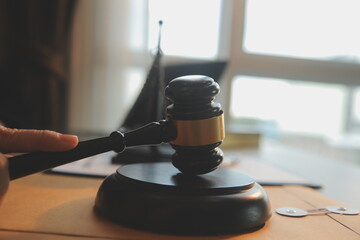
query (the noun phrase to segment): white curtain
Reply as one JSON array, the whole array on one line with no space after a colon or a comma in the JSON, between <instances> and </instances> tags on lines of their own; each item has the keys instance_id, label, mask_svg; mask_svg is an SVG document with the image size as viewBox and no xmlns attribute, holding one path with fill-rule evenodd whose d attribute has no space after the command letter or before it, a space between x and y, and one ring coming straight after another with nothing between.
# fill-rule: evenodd
<instances>
[{"instance_id":1,"label":"white curtain","mask_svg":"<svg viewBox=\"0 0 360 240\"><path fill-rule=\"evenodd\" d=\"M70 132L103 133L118 129L138 94L146 77L146 73L151 62L151 56L147 49L147 0L80 0L77 7L74 22L72 38L72 55L71 78L69 100L69 128Z\"/></svg>"}]
</instances>

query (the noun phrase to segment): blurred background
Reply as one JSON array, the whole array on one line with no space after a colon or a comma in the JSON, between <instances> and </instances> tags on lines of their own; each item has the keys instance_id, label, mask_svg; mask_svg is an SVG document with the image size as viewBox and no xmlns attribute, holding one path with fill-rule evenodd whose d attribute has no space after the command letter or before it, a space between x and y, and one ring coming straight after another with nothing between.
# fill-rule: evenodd
<instances>
[{"instance_id":1,"label":"blurred background","mask_svg":"<svg viewBox=\"0 0 360 240\"><path fill-rule=\"evenodd\" d=\"M250 0L78 0L0 0L0 122L10 127L48 129L78 134L106 135L120 127L142 89L156 52L159 29L158 21L163 20L161 47L164 53L162 65L205 63L217 61L226 61L226 68L220 77L221 93L217 98L225 111L226 126L228 139L234 140L233 147L247 146L262 149L276 142L291 149L278 151L274 145L263 154L262 158L310 178L328 172L323 178L312 178L318 181L332 181L340 169L332 161L343 164L350 163L350 168L342 169L342 179L354 181L351 177L352 166L360 166L360 35L358 29L360 22L360 2L356 0L292 0ZM332 185L344 189L343 182L334 181ZM322 167L324 162L332 168L325 171Z\"/></svg>"},{"instance_id":2,"label":"blurred background","mask_svg":"<svg viewBox=\"0 0 360 240\"><path fill-rule=\"evenodd\" d=\"M227 129L232 132L250 131L259 133L263 136L315 151L320 150L327 154L333 154L327 146L335 146L344 150L357 150L360 146L360 37L357 28L360 22L360 17L356 12L360 5L357 0L333 1L294 1L278 0L266 1L176 0L172 1L158 0L79 0L75 1L41 0L25 0L11 1L1 0L1 41L0 45L1 67L1 111L0 120L9 127L28 128L45 128L76 133L107 133L119 127L142 88L154 56L159 32L158 21L163 20L162 38L163 64L190 63L222 60L227 61L227 69L219 80L222 92L218 99L225 109ZM318 143L314 149L314 142Z\"/></svg>"}]
</instances>

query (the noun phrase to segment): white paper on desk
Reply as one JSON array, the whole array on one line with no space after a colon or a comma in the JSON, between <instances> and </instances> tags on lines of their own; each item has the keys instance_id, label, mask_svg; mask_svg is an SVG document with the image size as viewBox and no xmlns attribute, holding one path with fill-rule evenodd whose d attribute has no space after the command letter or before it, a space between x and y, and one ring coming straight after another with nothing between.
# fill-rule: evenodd
<instances>
[{"instance_id":1,"label":"white paper on desk","mask_svg":"<svg viewBox=\"0 0 360 240\"><path fill-rule=\"evenodd\" d=\"M317 188L321 187L319 184L313 183L306 179L271 165L261 160L249 157L244 157L242 158L240 154L228 154L228 160L226 156L224 161L227 165L233 169L237 170L253 178L257 182L263 185L302 185Z\"/></svg>"},{"instance_id":2,"label":"white paper on desk","mask_svg":"<svg viewBox=\"0 0 360 240\"><path fill-rule=\"evenodd\" d=\"M112 164L111 161L112 157L118 155L114 152L108 152L90 157L77 161L57 167L52 169L52 172L59 173L78 175L82 175L100 177L105 177L115 172L117 168L121 166L120 164Z\"/></svg>"}]
</instances>

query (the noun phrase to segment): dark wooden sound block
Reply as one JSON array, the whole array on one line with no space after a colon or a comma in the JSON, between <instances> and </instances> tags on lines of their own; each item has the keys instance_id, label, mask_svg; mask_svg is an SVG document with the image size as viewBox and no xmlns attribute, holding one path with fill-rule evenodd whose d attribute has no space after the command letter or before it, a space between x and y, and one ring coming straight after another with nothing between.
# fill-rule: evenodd
<instances>
[{"instance_id":1,"label":"dark wooden sound block","mask_svg":"<svg viewBox=\"0 0 360 240\"><path fill-rule=\"evenodd\" d=\"M105 179L98 192L95 204L95 208L103 215L122 224L141 229L165 233L180 234L224 234L255 230L263 226L265 222L271 215L269 200L263 188L248 176L233 170L220 168L208 174L195 176L186 175L181 173L169 163L140 163L126 165L119 168L116 172Z\"/></svg>"}]
</instances>

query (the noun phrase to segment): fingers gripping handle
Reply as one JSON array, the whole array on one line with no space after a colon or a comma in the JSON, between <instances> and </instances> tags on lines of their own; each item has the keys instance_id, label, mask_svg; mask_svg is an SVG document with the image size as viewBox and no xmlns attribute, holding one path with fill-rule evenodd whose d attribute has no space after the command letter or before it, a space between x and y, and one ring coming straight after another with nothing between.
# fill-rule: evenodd
<instances>
[{"instance_id":1,"label":"fingers gripping handle","mask_svg":"<svg viewBox=\"0 0 360 240\"><path fill-rule=\"evenodd\" d=\"M99 138L81 142L73 149L68 151L60 152L39 152L31 153L9 158L9 172L10 180L16 179L24 176L43 171L55 167L78 160L91 156L105 152L117 149L122 151L125 147L123 139L124 139L123 134L115 132L108 137ZM120 147L114 144L121 141Z\"/></svg>"},{"instance_id":2,"label":"fingers gripping handle","mask_svg":"<svg viewBox=\"0 0 360 240\"><path fill-rule=\"evenodd\" d=\"M113 132L110 136L81 142L72 150L61 152L41 152L31 153L9 158L9 170L10 180L16 179L25 176L52 168L78 160L91 156L110 151L122 152L126 146L133 146L153 144L158 144L162 142L166 142L172 140L174 136L173 131L169 126L169 122L164 121L151 123L137 130L124 134L118 131Z\"/></svg>"}]
</instances>

